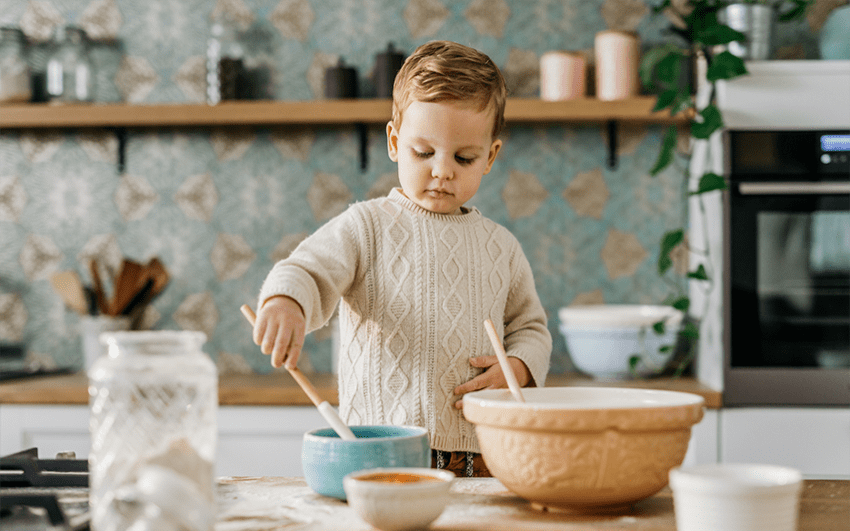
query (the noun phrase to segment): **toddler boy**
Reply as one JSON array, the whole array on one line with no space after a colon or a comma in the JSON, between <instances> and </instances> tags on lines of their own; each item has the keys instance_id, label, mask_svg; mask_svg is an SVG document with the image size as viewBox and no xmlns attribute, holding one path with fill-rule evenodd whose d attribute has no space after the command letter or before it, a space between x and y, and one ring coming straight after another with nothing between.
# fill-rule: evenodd
<instances>
[{"instance_id":1,"label":"toddler boy","mask_svg":"<svg viewBox=\"0 0 850 531\"><path fill-rule=\"evenodd\" d=\"M483 324L489 317L504 340L505 351L521 386L543 386L548 371L552 342L529 264L518 241L507 229L484 217L478 209L466 206L491 168L502 145L499 135L503 127L506 90L501 72L488 56L468 47L447 41L436 41L420 46L406 61L394 82L392 119L387 125L388 154L398 164L399 184L387 197L356 203L305 239L288 258L275 265L262 286L253 339L276 367L296 365L306 333L325 325L339 302L340 327L339 398L341 417L350 425L379 424L416 425L428 428L435 467L452 469L463 475L489 476L481 457L473 425L462 417L461 395L479 389L508 387Z\"/></svg>"}]
</instances>

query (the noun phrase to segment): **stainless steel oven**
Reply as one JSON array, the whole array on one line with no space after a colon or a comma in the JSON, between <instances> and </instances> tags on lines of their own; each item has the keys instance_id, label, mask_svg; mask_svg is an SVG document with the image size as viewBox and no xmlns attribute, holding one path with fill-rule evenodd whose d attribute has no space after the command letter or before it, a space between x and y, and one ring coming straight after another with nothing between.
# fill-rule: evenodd
<instances>
[{"instance_id":1,"label":"stainless steel oven","mask_svg":"<svg viewBox=\"0 0 850 531\"><path fill-rule=\"evenodd\" d=\"M725 315L724 405L819 405L850 406L850 130L812 131L729 131L725 133L726 172L731 186L725 201L724 301Z\"/></svg>"}]
</instances>

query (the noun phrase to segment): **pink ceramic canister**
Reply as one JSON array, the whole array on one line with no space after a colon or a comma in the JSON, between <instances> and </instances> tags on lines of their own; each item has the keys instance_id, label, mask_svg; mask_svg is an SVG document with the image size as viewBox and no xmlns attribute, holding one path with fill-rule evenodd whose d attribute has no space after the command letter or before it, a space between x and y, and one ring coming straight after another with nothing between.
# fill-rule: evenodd
<instances>
[{"instance_id":1,"label":"pink ceramic canister","mask_svg":"<svg viewBox=\"0 0 850 531\"><path fill-rule=\"evenodd\" d=\"M598 99L607 101L630 98L638 94L639 82L639 41L636 33L614 30L607 30L596 34L594 47L596 67L596 94Z\"/></svg>"},{"instance_id":2,"label":"pink ceramic canister","mask_svg":"<svg viewBox=\"0 0 850 531\"><path fill-rule=\"evenodd\" d=\"M584 56L578 52L556 51L551 51L543 54L540 59L540 95L542 100L549 101L562 101L586 96L586 62Z\"/></svg>"}]
</instances>

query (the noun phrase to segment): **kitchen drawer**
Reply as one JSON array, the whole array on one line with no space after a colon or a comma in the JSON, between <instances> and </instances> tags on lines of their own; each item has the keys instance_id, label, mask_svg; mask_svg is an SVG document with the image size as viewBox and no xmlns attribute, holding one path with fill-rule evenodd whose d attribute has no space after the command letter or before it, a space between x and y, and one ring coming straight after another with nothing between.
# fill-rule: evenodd
<instances>
[{"instance_id":1,"label":"kitchen drawer","mask_svg":"<svg viewBox=\"0 0 850 531\"><path fill-rule=\"evenodd\" d=\"M218 447L215 474L226 476L301 476L301 442L305 431L328 426L317 409L311 406L297 406L285 407L221 406L218 411ZM0 455L6 455L31 447L38 448L40 457L53 458L57 452L74 451L78 458L87 458L90 450L89 417L88 406L16 405L2 404L0 408Z\"/></svg>"},{"instance_id":2,"label":"kitchen drawer","mask_svg":"<svg viewBox=\"0 0 850 531\"><path fill-rule=\"evenodd\" d=\"M39 456L43 458L53 458L59 452L74 451L78 458L87 458L90 448L88 406L50 405L0 405L0 455L6 455L28 448L35 447L39 449Z\"/></svg>"},{"instance_id":3,"label":"kitchen drawer","mask_svg":"<svg viewBox=\"0 0 850 531\"><path fill-rule=\"evenodd\" d=\"M310 430L327 427L327 423L314 406L279 407L275 406L221 406L218 413L219 432L216 474L222 476L302 476L301 461L301 446L304 433Z\"/></svg>"},{"instance_id":4,"label":"kitchen drawer","mask_svg":"<svg viewBox=\"0 0 850 531\"><path fill-rule=\"evenodd\" d=\"M721 461L727 463L765 463L789 466L799 469L809 479L826 479L833 478L850 479L850 409L804 408L724 408L720 414L720 441Z\"/></svg>"},{"instance_id":5,"label":"kitchen drawer","mask_svg":"<svg viewBox=\"0 0 850 531\"><path fill-rule=\"evenodd\" d=\"M706 409L703 419L697 424L692 427L691 437L687 453L682 464L684 466L691 466L699 464L719 463L718 416L718 410Z\"/></svg>"}]
</instances>

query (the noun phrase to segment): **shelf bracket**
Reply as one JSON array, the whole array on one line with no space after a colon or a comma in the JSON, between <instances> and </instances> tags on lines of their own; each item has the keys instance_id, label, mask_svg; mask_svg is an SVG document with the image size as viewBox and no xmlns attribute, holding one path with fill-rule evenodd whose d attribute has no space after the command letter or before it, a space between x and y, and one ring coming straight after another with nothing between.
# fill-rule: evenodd
<instances>
[{"instance_id":1,"label":"shelf bracket","mask_svg":"<svg viewBox=\"0 0 850 531\"><path fill-rule=\"evenodd\" d=\"M126 166L126 154L127 130L124 126L114 129L117 141L117 173L119 176L124 174Z\"/></svg>"},{"instance_id":2,"label":"shelf bracket","mask_svg":"<svg viewBox=\"0 0 850 531\"><path fill-rule=\"evenodd\" d=\"M361 172L365 172L368 167L368 126L364 123L356 123L355 128L357 132L359 143L359 156Z\"/></svg>"},{"instance_id":3,"label":"shelf bracket","mask_svg":"<svg viewBox=\"0 0 850 531\"><path fill-rule=\"evenodd\" d=\"M608 160L607 158L608 168L613 170L616 169L618 161L617 156L617 120L607 120Z\"/></svg>"}]
</instances>

